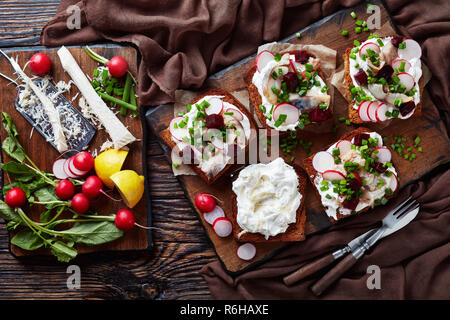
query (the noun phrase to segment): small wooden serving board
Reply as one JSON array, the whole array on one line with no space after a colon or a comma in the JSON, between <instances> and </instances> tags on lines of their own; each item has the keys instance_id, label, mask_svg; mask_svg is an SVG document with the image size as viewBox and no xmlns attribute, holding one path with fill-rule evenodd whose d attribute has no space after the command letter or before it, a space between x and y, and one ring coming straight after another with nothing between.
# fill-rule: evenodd
<instances>
[{"instance_id":1,"label":"small wooden serving board","mask_svg":"<svg viewBox=\"0 0 450 320\"><path fill-rule=\"evenodd\" d=\"M32 132L32 126L14 109L14 103L17 91L14 85L8 84L7 80L0 78L0 100L1 110L10 114L19 132L19 140L27 153L40 169L46 172L52 172L53 161L61 155L37 132ZM125 117L118 115L119 119L125 124L133 135L140 139L129 146L129 153L122 169L135 170L138 174L146 176L146 183L144 196L137 206L132 209L139 224L147 226L151 223L148 186L145 157L146 153L145 135L143 125L144 113L141 108L141 116L134 118L130 116ZM78 246L78 253L101 251L134 250L147 249L151 247L151 233L141 228L136 228L125 233L123 237L107 244L96 246ZM5 49L4 52L13 58L18 58L19 65L23 67L34 53L43 52L49 56L52 62L51 81L56 84L60 80L68 82L70 77L61 66L57 52L58 48L30 47ZM91 46L94 51L107 58L119 55L123 57L128 61L130 70L133 75L137 75L137 51L131 47L124 47L110 44ZM102 196L91 203L91 208L100 214L106 215L114 214L120 209L126 207L123 201L115 202ZM84 73L91 77L94 69L98 67L98 63L93 60L79 47L69 47L70 51L80 66ZM92 152L96 150L100 154L100 147L110 136L103 130L98 130L89 145L88 151ZM45 248L34 251L27 251L11 244L10 249L15 256L24 256L50 253ZM15 80L13 69L3 56L0 60L0 72ZM38 205L24 210L33 220L39 221L40 210ZM64 93L70 102L80 90L73 84L69 93ZM119 193L115 190L109 194L117 199L121 199ZM79 110L78 101L81 94L71 103ZM10 161L9 157L2 153L2 163ZM3 128L0 130L2 142L6 135ZM4 174L1 185L8 183ZM31 75L30 70L25 70L27 74Z\"/></svg>"},{"instance_id":2,"label":"small wooden serving board","mask_svg":"<svg viewBox=\"0 0 450 320\"><path fill-rule=\"evenodd\" d=\"M446 131L437 109L433 104L426 89L423 94L423 115L418 118L395 122L385 128L375 124L366 126L378 132L384 137L388 137L387 145L393 143L393 136L399 136L406 137L412 146L413 139L419 134L424 153L417 152L417 159L412 162L405 160L393 151L393 162L399 173L400 181L400 188L418 179L436 167L449 161L450 146ZM367 39L369 33L365 32L358 35L354 33L355 20L351 18L350 13L355 11L359 19L367 20L366 3L359 6L340 11L315 23L301 31L301 38L297 39L295 34L281 42L309 44L322 44L337 51L337 67L343 64L342 55L346 48L352 45L355 38L361 42ZM204 219L201 213L197 211L204 227L213 244L218 257L230 274L236 275L257 265L271 257L288 244L284 243L256 243L257 252L256 256L250 263L237 258L236 250L240 244L231 237L225 238L219 238L208 223ZM227 215L231 216L231 179L229 175L225 175L214 184L209 186L202 181L198 176L178 176L187 196L193 204L195 196L200 192L210 193L223 200L222 206ZM245 59L208 78L202 91L213 87L218 87L231 92L245 93L246 89L243 79L244 73L254 64L254 56ZM353 130L357 126L348 126L337 121L339 117L348 118L347 111L347 101L334 89L334 122L340 126L335 133L331 132L319 134L303 131L301 139L313 142L311 151L316 152L333 143L345 132ZM312 187L309 183L306 194L306 203L307 213L306 234L308 235L328 228L331 224L321 206L313 191ZM157 107L147 112L147 121L156 135L167 127L174 114L173 104L168 104ZM387 24L384 29L386 35L397 33L387 12L380 1L371 2L381 7L381 24ZM292 155L295 156L295 163L301 166L307 153L299 146ZM350 35L346 38L340 34L343 29L349 30ZM170 159L170 151L167 146L162 145L165 150ZM289 161L291 154L285 159Z\"/></svg>"}]
</instances>

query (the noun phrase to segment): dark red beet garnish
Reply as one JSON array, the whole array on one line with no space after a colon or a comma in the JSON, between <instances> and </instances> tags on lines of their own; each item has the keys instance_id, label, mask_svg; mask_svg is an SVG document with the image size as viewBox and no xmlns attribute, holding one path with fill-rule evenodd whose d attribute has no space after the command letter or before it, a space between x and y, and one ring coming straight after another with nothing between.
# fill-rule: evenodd
<instances>
[{"instance_id":1,"label":"dark red beet garnish","mask_svg":"<svg viewBox=\"0 0 450 320\"><path fill-rule=\"evenodd\" d=\"M355 210L359 202L359 199L357 198L353 198L349 200L348 199L344 200L343 204L344 208L351 210Z\"/></svg>"},{"instance_id":2,"label":"dark red beet garnish","mask_svg":"<svg viewBox=\"0 0 450 320\"><path fill-rule=\"evenodd\" d=\"M207 116L206 117L206 127L209 128L213 128L220 129L224 127L224 120L222 115L216 114L211 114Z\"/></svg>"},{"instance_id":3,"label":"dark red beet garnish","mask_svg":"<svg viewBox=\"0 0 450 320\"><path fill-rule=\"evenodd\" d=\"M388 168L384 166L383 163L377 162L372 165L372 166L374 170L380 173L384 173L387 169Z\"/></svg>"},{"instance_id":4,"label":"dark red beet garnish","mask_svg":"<svg viewBox=\"0 0 450 320\"><path fill-rule=\"evenodd\" d=\"M365 140L367 141L370 137L370 135L366 133L359 133L354 137L354 141L353 144L357 146L362 146L362 141Z\"/></svg>"},{"instance_id":5,"label":"dark red beet garnish","mask_svg":"<svg viewBox=\"0 0 450 320\"><path fill-rule=\"evenodd\" d=\"M322 122L328 119L329 117L329 109L320 109L319 107L315 107L309 114L309 120L315 122Z\"/></svg>"},{"instance_id":6,"label":"dark red beet garnish","mask_svg":"<svg viewBox=\"0 0 450 320\"><path fill-rule=\"evenodd\" d=\"M391 41L392 45L397 48L398 48L400 43L403 42L404 38L404 37L396 35L391 39Z\"/></svg>"},{"instance_id":7,"label":"dark red beet garnish","mask_svg":"<svg viewBox=\"0 0 450 320\"><path fill-rule=\"evenodd\" d=\"M364 73L366 72L362 70L360 71L354 75L355 80L361 87L361 85L365 85L369 82L367 82L368 78L366 73Z\"/></svg>"},{"instance_id":8,"label":"dark red beet garnish","mask_svg":"<svg viewBox=\"0 0 450 320\"><path fill-rule=\"evenodd\" d=\"M389 65L385 64L378 72L376 77L379 79L379 78L383 78L388 81L392 76L392 75L394 72L393 68Z\"/></svg>"},{"instance_id":9,"label":"dark red beet garnish","mask_svg":"<svg viewBox=\"0 0 450 320\"><path fill-rule=\"evenodd\" d=\"M311 57L311 56L307 51L303 50L297 50L299 51L295 51L294 56L295 54L295 61L303 64L304 63L308 61L309 57Z\"/></svg>"},{"instance_id":10,"label":"dark red beet garnish","mask_svg":"<svg viewBox=\"0 0 450 320\"><path fill-rule=\"evenodd\" d=\"M353 178L348 181L348 185L352 190L357 191L362 187L362 183L357 179L355 178Z\"/></svg>"},{"instance_id":11,"label":"dark red beet garnish","mask_svg":"<svg viewBox=\"0 0 450 320\"><path fill-rule=\"evenodd\" d=\"M414 110L415 106L415 105L414 101L411 101L404 103L400 105L399 110L401 115L404 116L408 115L410 112Z\"/></svg>"},{"instance_id":12,"label":"dark red beet garnish","mask_svg":"<svg viewBox=\"0 0 450 320\"><path fill-rule=\"evenodd\" d=\"M298 78L296 73L294 72L288 72L288 73L284 75L282 81L286 83L287 88L289 92L295 92L296 88L298 84Z\"/></svg>"}]
</instances>

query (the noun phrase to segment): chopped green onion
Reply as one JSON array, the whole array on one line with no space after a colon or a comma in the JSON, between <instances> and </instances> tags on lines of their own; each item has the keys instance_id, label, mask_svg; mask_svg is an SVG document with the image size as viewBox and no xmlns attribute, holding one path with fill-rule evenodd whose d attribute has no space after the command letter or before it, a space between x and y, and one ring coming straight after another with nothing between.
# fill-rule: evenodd
<instances>
[{"instance_id":1,"label":"chopped green onion","mask_svg":"<svg viewBox=\"0 0 450 320\"><path fill-rule=\"evenodd\" d=\"M342 30L342 34L341 32L342 36L348 36L349 33L348 30Z\"/></svg>"},{"instance_id":2,"label":"chopped green onion","mask_svg":"<svg viewBox=\"0 0 450 320\"><path fill-rule=\"evenodd\" d=\"M350 14L353 19L357 19L355 18L357 17L355 12L351 12Z\"/></svg>"}]
</instances>

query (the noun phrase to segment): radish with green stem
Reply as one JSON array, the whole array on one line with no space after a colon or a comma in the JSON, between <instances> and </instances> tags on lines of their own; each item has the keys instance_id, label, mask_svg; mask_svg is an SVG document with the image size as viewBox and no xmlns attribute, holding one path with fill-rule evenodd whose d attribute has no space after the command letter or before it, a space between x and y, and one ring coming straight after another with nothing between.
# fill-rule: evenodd
<instances>
[{"instance_id":1,"label":"radish with green stem","mask_svg":"<svg viewBox=\"0 0 450 320\"><path fill-rule=\"evenodd\" d=\"M25 192L21 189L17 187L13 188L8 191L5 197L5 202L9 207L14 208L19 208L25 205L27 198Z\"/></svg>"},{"instance_id":2,"label":"radish with green stem","mask_svg":"<svg viewBox=\"0 0 450 320\"><path fill-rule=\"evenodd\" d=\"M30 59L28 64L32 72L38 75L42 75L47 73L50 71L51 67L51 61L47 54L41 53L35 53Z\"/></svg>"},{"instance_id":3,"label":"radish with green stem","mask_svg":"<svg viewBox=\"0 0 450 320\"><path fill-rule=\"evenodd\" d=\"M64 180L59 181L55 188L55 192L58 197L63 200L67 200L71 198L75 192L75 188L73 183L69 180L68 179L64 179Z\"/></svg>"},{"instance_id":4,"label":"radish with green stem","mask_svg":"<svg viewBox=\"0 0 450 320\"><path fill-rule=\"evenodd\" d=\"M97 198L100 194L103 194L113 201L120 201L122 200L115 199L113 198L109 195L102 189L103 187L103 183L101 179L99 177L95 176L89 176L83 184L82 187L82 193L89 199L93 199Z\"/></svg>"},{"instance_id":5,"label":"radish with green stem","mask_svg":"<svg viewBox=\"0 0 450 320\"><path fill-rule=\"evenodd\" d=\"M89 199L82 193L77 193L79 194L75 194L70 202L71 206L76 213L81 214L82 214L88 211L90 204Z\"/></svg>"},{"instance_id":6,"label":"radish with green stem","mask_svg":"<svg viewBox=\"0 0 450 320\"><path fill-rule=\"evenodd\" d=\"M125 75L128 71L128 64L126 60L122 57L120 56L115 56L109 60L93 51L92 49L87 46L84 49L87 54L94 60L102 64L107 66L110 74L114 77L120 78L121 77Z\"/></svg>"}]
</instances>

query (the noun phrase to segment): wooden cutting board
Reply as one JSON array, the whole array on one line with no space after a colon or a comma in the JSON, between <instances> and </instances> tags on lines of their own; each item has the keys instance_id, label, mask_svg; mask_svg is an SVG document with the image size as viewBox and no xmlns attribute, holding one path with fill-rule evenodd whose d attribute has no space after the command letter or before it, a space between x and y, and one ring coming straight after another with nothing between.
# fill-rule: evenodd
<instances>
[{"instance_id":1,"label":"wooden cutting board","mask_svg":"<svg viewBox=\"0 0 450 320\"><path fill-rule=\"evenodd\" d=\"M20 142L29 156L42 171L51 172L53 163L59 154L39 133L35 132L31 135L32 126L15 110L14 103L16 96L16 88L5 79L0 78L0 110L10 114L18 129ZM141 116L136 118L117 116L127 126L130 132L140 140L129 145L130 149L123 169L131 169L147 177L145 160L146 150L144 121L144 113L141 107ZM136 228L125 233L123 237L112 242L98 246L79 246L79 253L99 251L134 250L146 249L151 247L151 233L143 229ZM19 66L23 66L35 52L45 52L52 61L52 69L51 76L54 84L61 80L68 82L71 78L63 69L57 55L58 48L31 47L27 48L13 48L4 50L11 58L18 58ZM137 51L131 47L122 47L117 45L108 44L92 46L93 50L109 59L118 54L128 61L130 70L133 74L137 75ZM133 209L137 222L143 225L150 225L151 221L149 199L148 182L146 177L146 185L144 196L137 206ZM86 75L92 76L93 70L99 65L93 60L79 47L69 47L70 51ZM100 214L114 214L120 209L126 207L123 202L114 202L102 196L90 204ZM110 137L104 130L98 130L89 145L88 151L100 150L100 146ZM39 254L48 254L46 248L34 251L27 251L11 244L10 251L16 256L23 256ZM0 57L0 72L14 79L12 68L5 58ZM38 221L40 212L37 205L33 208L25 210L33 220ZM70 92L65 94L69 101L79 92L76 86L72 85ZM119 193L115 190L110 194L115 198L120 199ZM2 140L6 137L6 133L2 127L0 132ZM2 163L10 160L6 155L2 153ZM71 102L78 108L78 98ZM29 70L25 70L27 74L31 74Z\"/></svg>"},{"instance_id":2,"label":"wooden cutting board","mask_svg":"<svg viewBox=\"0 0 450 320\"><path fill-rule=\"evenodd\" d=\"M436 107L431 100L426 89L423 95L423 117L395 122L386 127L374 124L366 126L378 131L383 137L389 137L387 145L391 144L394 136L402 136L407 138L409 142L408 146L412 146L413 139L419 134L424 153L417 152L417 159L411 163L393 152L393 162L399 173L401 187L411 183L438 166L447 163L449 159L450 144L443 124ZM311 44L322 44L336 50L338 55L337 62L338 68L343 62L342 55L346 48L352 45L355 38L361 42L367 39L369 33L364 32L358 35L354 33L355 21L350 15L353 10L360 20L365 20L370 16L366 12L366 4L362 4L356 7L340 11L315 23L301 31L301 38L297 39L295 34L280 42ZM254 267L271 257L288 244L284 243L256 243L257 255L251 262L245 262L237 257L236 250L239 245L231 236L225 239L219 238L204 220L202 214L197 212L221 262L230 274L235 275ZM222 206L227 215L231 215L231 179L229 175L225 176L211 186L206 185L198 176L179 176L179 180L184 188L186 195L192 202L198 192L208 192L223 200ZM254 56L245 59L208 78L202 90L212 87L218 87L231 92L245 93L246 89L243 79L243 74L254 64ZM347 117L347 103L337 90L334 90L334 122L340 126L335 133L331 132L323 134L304 132L301 137L305 141L313 141L311 151L316 152L339 139L344 132L353 130L357 126L348 126L339 122L339 117ZM306 234L308 235L328 228L331 224L313 192L313 187L309 183L306 194L306 203L307 213ZM157 107L147 112L147 121L156 135L167 127L173 116L173 105L169 104ZM387 24L384 30L391 34L397 33L387 11L379 1L371 2L380 6L381 12L381 24ZM294 153L296 164L301 165L307 153L299 146ZM349 30L350 35L346 38L340 34L343 29ZM163 147L169 157L171 151L162 143Z\"/></svg>"}]
</instances>

